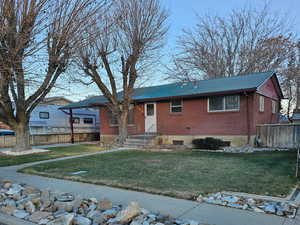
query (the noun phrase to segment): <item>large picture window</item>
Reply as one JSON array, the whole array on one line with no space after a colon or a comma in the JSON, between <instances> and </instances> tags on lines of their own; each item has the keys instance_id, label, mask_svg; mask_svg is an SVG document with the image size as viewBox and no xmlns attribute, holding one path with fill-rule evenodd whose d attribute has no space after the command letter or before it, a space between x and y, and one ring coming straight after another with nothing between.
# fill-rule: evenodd
<instances>
[{"instance_id":1,"label":"large picture window","mask_svg":"<svg viewBox=\"0 0 300 225\"><path fill-rule=\"evenodd\" d=\"M240 96L238 95L228 95L226 96L215 96L209 97L208 104L208 108L209 112L226 111L236 111L240 109Z\"/></svg>"}]
</instances>

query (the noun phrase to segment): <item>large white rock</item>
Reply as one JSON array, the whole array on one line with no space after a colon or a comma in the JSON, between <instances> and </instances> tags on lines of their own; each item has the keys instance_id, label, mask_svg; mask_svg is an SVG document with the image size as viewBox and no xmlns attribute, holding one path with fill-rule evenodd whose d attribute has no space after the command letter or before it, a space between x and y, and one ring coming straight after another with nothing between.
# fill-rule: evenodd
<instances>
[{"instance_id":1,"label":"large white rock","mask_svg":"<svg viewBox=\"0 0 300 225\"><path fill-rule=\"evenodd\" d=\"M73 221L73 224L76 225L90 225L92 223L91 220L85 217L81 216L76 216Z\"/></svg>"},{"instance_id":2,"label":"large white rock","mask_svg":"<svg viewBox=\"0 0 300 225\"><path fill-rule=\"evenodd\" d=\"M66 214L64 215L59 217L54 220L51 221L46 224L48 225L72 225L74 217L74 214Z\"/></svg>"},{"instance_id":3,"label":"large white rock","mask_svg":"<svg viewBox=\"0 0 300 225\"><path fill-rule=\"evenodd\" d=\"M138 203L136 202L130 202L130 203L127 207L127 208L121 211L117 214L117 218L120 223L126 223L130 222L130 221L141 213L141 209Z\"/></svg>"}]
</instances>

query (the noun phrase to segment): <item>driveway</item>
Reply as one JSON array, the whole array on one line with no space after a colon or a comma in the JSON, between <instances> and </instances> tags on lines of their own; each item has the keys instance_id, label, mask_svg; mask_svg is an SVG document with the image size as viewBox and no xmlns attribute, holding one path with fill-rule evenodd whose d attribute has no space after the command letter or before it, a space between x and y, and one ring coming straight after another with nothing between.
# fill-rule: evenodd
<instances>
[{"instance_id":1,"label":"driveway","mask_svg":"<svg viewBox=\"0 0 300 225\"><path fill-rule=\"evenodd\" d=\"M295 219L289 219L272 215L268 215L263 213L259 213L213 205L163 196L115 188L110 187L63 180L38 176L34 175L24 174L16 172L19 169L32 165L49 162L58 161L66 159L82 157L87 155L80 155L81 156L75 156L25 164L16 166L6 167L0 168L0 178L8 179L20 183L27 183L40 189L48 189L59 192L70 192L84 198L97 197L95 198L105 197L109 198L114 204L119 204L126 205L133 201L138 201L142 207L154 212L157 212L177 218L190 219L205 223L212 225L300 225L300 216L299 212ZM115 149L107 151L90 154L86 154L88 155L103 154L110 152L124 150L122 149Z\"/></svg>"}]
</instances>

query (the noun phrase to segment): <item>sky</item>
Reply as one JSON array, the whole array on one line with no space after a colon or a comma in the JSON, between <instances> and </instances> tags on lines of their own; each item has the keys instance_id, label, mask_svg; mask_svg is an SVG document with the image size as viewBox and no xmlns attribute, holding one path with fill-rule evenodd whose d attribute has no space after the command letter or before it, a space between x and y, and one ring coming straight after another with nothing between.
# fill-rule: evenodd
<instances>
[{"instance_id":1,"label":"sky","mask_svg":"<svg viewBox=\"0 0 300 225\"><path fill-rule=\"evenodd\" d=\"M167 36L165 49L161 49L165 55L163 63L168 63L171 55L176 47L176 40L184 28L192 28L197 22L197 18L196 14L200 15L211 14L216 14L222 16L226 16L231 10L240 8L244 6L258 7L262 7L268 2L271 12L286 14L293 22L293 27L294 31L300 34L300 0L271 0L267 1L263 0L193 0L161 0L162 5L168 9L170 16L168 21L170 25L170 29ZM66 89L51 93L52 96L57 95L63 95L71 100L77 101L91 95L97 95L101 94L97 88L93 87L82 87L73 85L70 83ZM151 77L156 78L148 82L146 86L167 83L161 70L157 70L157 72Z\"/></svg>"}]
</instances>

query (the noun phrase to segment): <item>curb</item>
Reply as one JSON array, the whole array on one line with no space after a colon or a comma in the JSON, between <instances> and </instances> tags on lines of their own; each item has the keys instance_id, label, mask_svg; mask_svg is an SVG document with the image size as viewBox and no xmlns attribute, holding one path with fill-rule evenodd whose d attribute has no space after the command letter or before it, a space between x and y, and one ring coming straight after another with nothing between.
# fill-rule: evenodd
<instances>
[{"instance_id":1,"label":"curb","mask_svg":"<svg viewBox=\"0 0 300 225\"><path fill-rule=\"evenodd\" d=\"M0 214L0 223L3 223L5 225L36 225L36 224L31 222L20 219L12 216L1 213Z\"/></svg>"}]
</instances>

